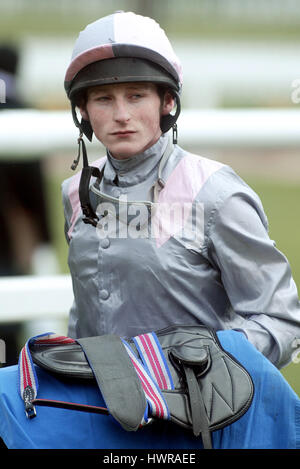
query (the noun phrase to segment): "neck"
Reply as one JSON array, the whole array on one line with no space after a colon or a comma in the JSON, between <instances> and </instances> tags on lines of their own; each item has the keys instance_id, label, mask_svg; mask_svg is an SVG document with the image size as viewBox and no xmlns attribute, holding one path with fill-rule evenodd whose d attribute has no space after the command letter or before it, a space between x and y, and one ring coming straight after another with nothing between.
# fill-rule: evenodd
<instances>
[{"instance_id":1,"label":"neck","mask_svg":"<svg viewBox=\"0 0 300 469\"><path fill-rule=\"evenodd\" d=\"M146 150L132 157L122 160L114 158L108 151L106 156L108 157L105 174L105 180L109 180L113 183L115 177L122 173L122 176L119 180L119 185L129 185L138 183L147 178L148 176L154 169L160 160L168 143L168 135L163 135L156 143Z\"/></svg>"},{"instance_id":2,"label":"neck","mask_svg":"<svg viewBox=\"0 0 300 469\"><path fill-rule=\"evenodd\" d=\"M114 159L119 160L128 160L138 155L143 153L149 148L156 144L162 135L161 131L160 133L151 140L146 146L141 148L141 150L134 154L129 155L129 156L126 154L117 154L113 153L108 150L110 154Z\"/></svg>"}]
</instances>

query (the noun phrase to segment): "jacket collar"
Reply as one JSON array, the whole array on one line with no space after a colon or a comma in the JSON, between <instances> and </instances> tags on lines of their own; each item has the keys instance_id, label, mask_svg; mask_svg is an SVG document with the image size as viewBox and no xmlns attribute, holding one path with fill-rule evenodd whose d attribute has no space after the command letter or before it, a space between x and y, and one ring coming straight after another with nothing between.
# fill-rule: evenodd
<instances>
[{"instance_id":1,"label":"jacket collar","mask_svg":"<svg viewBox=\"0 0 300 469\"><path fill-rule=\"evenodd\" d=\"M107 161L104 172L104 178L107 183L115 184L116 177L117 177L119 186L124 187L134 185L142 182L146 180L151 172L156 168L165 150L168 143L168 138L167 134L163 134L155 144L143 152L125 160L121 160L115 159L107 150Z\"/></svg>"}]
</instances>

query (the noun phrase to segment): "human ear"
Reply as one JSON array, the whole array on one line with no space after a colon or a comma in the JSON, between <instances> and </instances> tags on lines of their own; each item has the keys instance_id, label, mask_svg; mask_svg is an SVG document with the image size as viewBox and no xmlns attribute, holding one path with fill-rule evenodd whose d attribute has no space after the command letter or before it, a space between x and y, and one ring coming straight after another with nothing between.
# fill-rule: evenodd
<instances>
[{"instance_id":1,"label":"human ear","mask_svg":"<svg viewBox=\"0 0 300 469\"><path fill-rule=\"evenodd\" d=\"M174 108L175 102L173 95L168 91L167 90L164 96L162 107L162 115L169 115L173 108Z\"/></svg>"},{"instance_id":2,"label":"human ear","mask_svg":"<svg viewBox=\"0 0 300 469\"><path fill-rule=\"evenodd\" d=\"M89 116L87 110L86 102L83 100L82 100L79 105L79 110L81 115L84 120L89 121Z\"/></svg>"}]
</instances>

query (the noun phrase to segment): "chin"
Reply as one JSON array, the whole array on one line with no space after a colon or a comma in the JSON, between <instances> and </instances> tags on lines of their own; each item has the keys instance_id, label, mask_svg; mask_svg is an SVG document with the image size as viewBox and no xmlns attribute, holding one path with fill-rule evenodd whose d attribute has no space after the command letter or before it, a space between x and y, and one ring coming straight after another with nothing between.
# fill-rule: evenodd
<instances>
[{"instance_id":1,"label":"chin","mask_svg":"<svg viewBox=\"0 0 300 469\"><path fill-rule=\"evenodd\" d=\"M114 158L119 159L126 159L134 156L142 152L143 152L143 147L135 148L133 148L133 145L127 145L122 147L120 146L114 148L110 148L110 152L113 156Z\"/></svg>"}]
</instances>

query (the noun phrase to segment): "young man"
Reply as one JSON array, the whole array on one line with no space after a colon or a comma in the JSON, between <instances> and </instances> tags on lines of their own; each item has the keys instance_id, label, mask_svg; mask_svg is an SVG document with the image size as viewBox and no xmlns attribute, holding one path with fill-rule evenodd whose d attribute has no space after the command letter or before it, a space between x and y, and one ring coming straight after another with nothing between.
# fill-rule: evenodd
<instances>
[{"instance_id":1,"label":"young man","mask_svg":"<svg viewBox=\"0 0 300 469\"><path fill-rule=\"evenodd\" d=\"M161 116L170 114L174 106L174 100L171 94L167 90L162 99L159 97L157 88L153 83L133 82L92 87L87 90L87 99L81 103L80 111L83 118L90 123L96 137L109 151L111 156L121 160L129 158L145 151L157 142L161 135L160 122Z\"/></svg>"},{"instance_id":2,"label":"young man","mask_svg":"<svg viewBox=\"0 0 300 469\"><path fill-rule=\"evenodd\" d=\"M224 374L216 363L226 362L222 353L219 362L211 346L204 347L207 368L203 369L202 393L198 391L188 365L200 363L194 347L186 347L193 352L183 364L190 391L187 414L202 440L171 424L148 380L143 381L151 398L138 406L135 396L139 399L138 387L127 363L119 360L122 354L106 346L115 340L105 337L104 357L110 365L104 367L114 384L104 388L116 399L119 420L133 430L123 415L128 396L133 397L133 407L140 407L144 419L136 421L139 431L126 431L105 415L87 414L66 409L40 408L32 422L23 411L31 407L30 416L34 418L37 389L44 405L52 396L58 405L68 401L92 406L108 406L94 382L67 382L28 361L30 351L29 343L22 349L19 367L6 367L0 372L0 436L8 448L159 448L199 449L203 447L226 448L299 448L300 400L265 355L279 368L290 361L294 338L299 337L299 300L286 258L277 250L267 234L266 219L258 196L228 166L186 152L176 144L175 126L180 109L180 66L158 24L132 13L117 13L89 25L80 35L66 76L66 89L71 101L75 124L90 140L93 132L107 149L107 156L89 166L81 135L78 140L83 153L83 170L62 184L74 302L70 316L68 335L77 338L114 333L120 336L133 336L172 325L207 325L217 331L216 335L223 349L250 373L254 393L245 413L236 410L235 397L243 395L244 386L224 364ZM220 418L220 409L229 409L229 420L224 428L216 427L211 442L207 427L213 416ZM170 411L175 408L182 419L182 387L174 402L174 388L161 386L169 393ZM151 362L164 366L168 359L144 359L144 380ZM171 337L172 350L182 364L182 335L178 348ZM206 421L201 394L212 404ZM217 369L222 385L210 379L210 369ZM153 424L140 429L146 417L153 417ZM54 338L54 343L70 343L64 337ZM74 107L78 106L83 120L79 123ZM173 126L173 144L166 132ZM114 374L116 362L122 370ZM176 114L170 114L175 103ZM44 339L48 347L52 339Z\"/></svg>"},{"instance_id":3,"label":"young man","mask_svg":"<svg viewBox=\"0 0 300 469\"><path fill-rule=\"evenodd\" d=\"M80 34L75 45L72 60L66 72L65 87L71 103L74 121L80 132L79 144L83 151L84 170L63 182L63 199L66 222L66 235L69 245L69 265L73 281L74 301L70 314L68 335L75 338L111 333L129 337L175 324L203 324L216 330L234 329L243 333L253 345L279 368L290 362L296 339L300 337L300 309L297 291L287 260L276 248L267 233L267 221L259 197L226 165L186 152L176 144L176 123L180 110L180 96L182 83L181 66L165 34L153 20L130 13L118 12L88 25ZM91 140L93 132L107 150L107 156L93 163L93 168L88 165L82 132ZM173 128L173 143L166 132ZM80 110L82 121L77 119L76 106Z\"/></svg>"}]
</instances>

